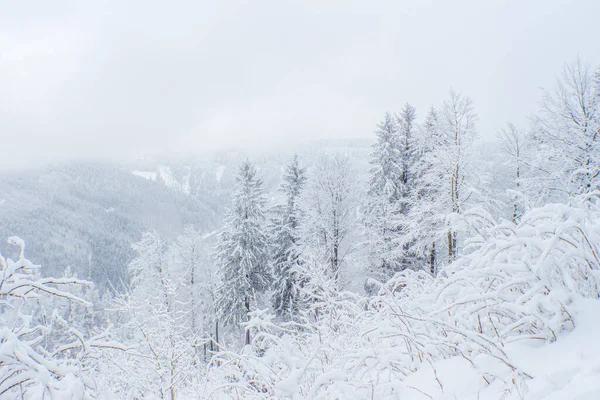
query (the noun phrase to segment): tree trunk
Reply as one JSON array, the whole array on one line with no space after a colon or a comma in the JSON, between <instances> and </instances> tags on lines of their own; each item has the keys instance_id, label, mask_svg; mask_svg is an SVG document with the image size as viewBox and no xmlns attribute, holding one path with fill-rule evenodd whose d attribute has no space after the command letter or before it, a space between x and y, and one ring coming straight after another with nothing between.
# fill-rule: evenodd
<instances>
[{"instance_id":1,"label":"tree trunk","mask_svg":"<svg viewBox=\"0 0 600 400\"><path fill-rule=\"evenodd\" d=\"M520 211L518 207L517 198L515 197L514 207L513 212L512 222L516 224L520 218ZM516 182L515 187L516 185L516 190L518 191L520 187L520 181L519 183L520 175L520 169L518 165L517 165L515 177L516 177Z\"/></svg>"},{"instance_id":2,"label":"tree trunk","mask_svg":"<svg viewBox=\"0 0 600 400\"><path fill-rule=\"evenodd\" d=\"M429 259L430 265L430 271L433 277L434 275L435 277L435 260L436 256L435 251L435 242L432 242L430 249Z\"/></svg>"},{"instance_id":3,"label":"tree trunk","mask_svg":"<svg viewBox=\"0 0 600 400\"><path fill-rule=\"evenodd\" d=\"M215 320L215 332L214 351L219 351L219 324L218 320ZM213 345L212 342L211 345Z\"/></svg>"},{"instance_id":4,"label":"tree trunk","mask_svg":"<svg viewBox=\"0 0 600 400\"><path fill-rule=\"evenodd\" d=\"M245 343L246 345L250 345L251 343L251 335L250 330L251 329L247 328L245 334ZM247 295L246 294L245 300L245 304L247 313L251 312L250 311L250 297Z\"/></svg>"},{"instance_id":5,"label":"tree trunk","mask_svg":"<svg viewBox=\"0 0 600 400\"><path fill-rule=\"evenodd\" d=\"M448 261L450 264L453 260L454 249L453 248L453 242L452 237L453 239L453 234L451 230L448 230L447 235L448 256Z\"/></svg>"}]
</instances>

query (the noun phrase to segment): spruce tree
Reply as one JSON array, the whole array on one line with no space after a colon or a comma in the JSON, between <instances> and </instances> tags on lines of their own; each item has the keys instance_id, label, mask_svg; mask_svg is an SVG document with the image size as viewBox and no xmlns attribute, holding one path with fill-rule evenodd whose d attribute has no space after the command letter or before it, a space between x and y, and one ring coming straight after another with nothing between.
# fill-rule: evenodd
<instances>
[{"instance_id":1,"label":"spruce tree","mask_svg":"<svg viewBox=\"0 0 600 400\"><path fill-rule=\"evenodd\" d=\"M275 281L273 297L273 306L278 316L284 318L290 318L297 312L299 297L299 285L297 269L301 264L300 253L298 246L300 239L299 227L302 216L299 202L301 193L306 181L305 169L299 166L298 158L295 154L283 175L283 182L279 190L285 195L286 202L276 208L271 228L274 275Z\"/></svg>"},{"instance_id":2,"label":"spruce tree","mask_svg":"<svg viewBox=\"0 0 600 400\"><path fill-rule=\"evenodd\" d=\"M418 154L415 148L415 135L416 113L414 107L407 103L399 114L393 117L387 112L376 132L377 139L373 147L368 195L368 201L365 222L367 229L371 268L378 272L384 278L391 276L397 271L405 268L410 265L409 247L407 242L402 239L406 229L401 222L407 219L402 216L407 213L410 205L409 201L414 185L414 167Z\"/></svg>"},{"instance_id":3,"label":"spruce tree","mask_svg":"<svg viewBox=\"0 0 600 400\"><path fill-rule=\"evenodd\" d=\"M419 153L417 149L415 133L416 131L416 111L414 107L407 102L397 117L399 129L400 156L402 171L402 175L401 182L399 186L400 194L398 210L400 221L397 234L401 237L406 236L410 227L402 223L410 211L410 200L414 193L416 184L416 167L419 161ZM418 255L410 251L410 242L404 239L403 243L400 247L401 253L401 269L407 268L415 264L418 259Z\"/></svg>"},{"instance_id":4,"label":"spruce tree","mask_svg":"<svg viewBox=\"0 0 600 400\"><path fill-rule=\"evenodd\" d=\"M403 171L397 121L387 112L383 120L378 126L375 133L377 138L372 150L371 161L370 177L367 195L368 196L365 223L367 231L371 268L385 276L389 275L391 271L396 270L400 264L397 256L395 238L397 234L397 220L402 192L401 184L403 179Z\"/></svg>"},{"instance_id":5,"label":"spruce tree","mask_svg":"<svg viewBox=\"0 0 600 400\"><path fill-rule=\"evenodd\" d=\"M247 314L251 311L252 303L256 301L256 295L263 293L268 289L272 277L268 253L268 237L265 231L265 203L262 180L257 176L257 170L249 161L245 161L240 167L236 181L237 186L233 201L233 207L228 213L224 230L220 235L217 250L218 271L220 282L216 291L216 307L220 318L224 323L236 326L247 320ZM246 344L250 343L249 332L246 332Z\"/></svg>"},{"instance_id":6,"label":"spruce tree","mask_svg":"<svg viewBox=\"0 0 600 400\"><path fill-rule=\"evenodd\" d=\"M437 253L439 247L436 243L442 239L445 217L447 213L443 200L445 200L445 171L438 158L439 152L448 147L441 131L440 118L436 109L432 105L426 115L420 130L416 130L417 136L415 150L417 154L413 170L413 178L414 182L408 202L408 211L402 215L402 225L406 228L401 245L408 248L408 252L423 260L431 274L435 275L439 259Z\"/></svg>"}]
</instances>

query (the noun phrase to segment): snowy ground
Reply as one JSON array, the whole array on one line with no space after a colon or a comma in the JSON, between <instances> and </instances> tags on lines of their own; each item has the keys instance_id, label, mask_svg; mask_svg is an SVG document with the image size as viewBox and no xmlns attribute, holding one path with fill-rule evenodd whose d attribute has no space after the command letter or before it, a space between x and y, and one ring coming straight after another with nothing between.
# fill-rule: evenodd
<instances>
[{"instance_id":1,"label":"snowy ground","mask_svg":"<svg viewBox=\"0 0 600 400\"><path fill-rule=\"evenodd\" d=\"M472 399L485 400L511 399L544 400L593 400L600 399L600 343L597 336L600 331L600 300L581 300L576 303L570 312L575 314L576 328L572 331L561 335L555 343L543 345L534 342L509 344L506 348L507 353L517 366L533 377L522 390L521 394L515 392L507 394L500 392L495 384L487 386L474 366L464 358L457 357L439 362L431 366L424 367L406 379L406 387L398 398L405 400L444 400L449 399L468 400Z\"/></svg>"}]
</instances>

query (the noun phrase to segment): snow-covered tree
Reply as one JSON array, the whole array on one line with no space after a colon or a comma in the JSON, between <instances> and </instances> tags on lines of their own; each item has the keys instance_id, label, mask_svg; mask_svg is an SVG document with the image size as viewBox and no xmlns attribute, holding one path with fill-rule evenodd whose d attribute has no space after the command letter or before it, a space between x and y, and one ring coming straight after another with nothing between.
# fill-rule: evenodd
<instances>
[{"instance_id":1,"label":"snow-covered tree","mask_svg":"<svg viewBox=\"0 0 600 400\"><path fill-rule=\"evenodd\" d=\"M212 270L208 258L210 251L200 233L190 228L177 238L171 247L173 261L184 277L184 284L179 296L183 308L187 310L187 324L188 328L187 337L195 342L194 347L197 353L203 345L203 357L206 362L208 358L208 340L211 336L213 331L214 311L212 292L214 284Z\"/></svg>"},{"instance_id":2,"label":"snow-covered tree","mask_svg":"<svg viewBox=\"0 0 600 400\"><path fill-rule=\"evenodd\" d=\"M397 117L399 128L400 147L401 151L402 169L402 181L403 197L407 197L410 192L410 185L413 178L412 175L413 164L415 163L415 136L414 138L416 127L416 109L407 102Z\"/></svg>"},{"instance_id":3,"label":"snow-covered tree","mask_svg":"<svg viewBox=\"0 0 600 400\"><path fill-rule=\"evenodd\" d=\"M534 119L534 134L538 147L538 158L531 166L537 174L537 191L541 194L550 193L541 199L561 200L598 189L600 168L600 92L590 69L580 58L564 66L563 75L558 80L554 90L544 92L540 112Z\"/></svg>"},{"instance_id":4,"label":"snow-covered tree","mask_svg":"<svg viewBox=\"0 0 600 400\"><path fill-rule=\"evenodd\" d=\"M93 399L97 390L95 375L95 363L99 349L120 346L105 339L102 334L88 339L75 327L67 327L63 333L68 332L69 337L60 333L57 338L47 339L53 332L51 319L60 318L64 324L69 323L57 315L39 319L39 312L44 305L57 298L91 307L90 303L72 293L77 286L87 286L91 283L71 277L59 278L44 278L39 275L39 266L35 265L25 258L25 242L17 237L11 237L8 242L20 248L19 257L15 260L0 255L0 397L10 399L15 398L52 398L60 399L64 398Z\"/></svg>"},{"instance_id":5,"label":"snow-covered tree","mask_svg":"<svg viewBox=\"0 0 600 400\"><path fill-rule=\"evenodd\" d=\"M445 202L446 198L445 185L446 181L444 164L440 162L439 155L443 148L443 135L440 117L436 109L432 106L428 111L423 124L417 132L418 136L416 148L418 154L414 168L414 187L409 199L410 205L407 213L402 216L404 219L403 223L406 228L404 239L405 246L409 246L409 251L421 259L425 259L430 273L435 274L439 260L438 251L442 245L445 222L445 217L448 212Z\"/></svg>"},{"instance_id":6,"label":"snow-covered tree","mask_svg":"<svg viewBox=\"0 0 600 400\"><path fill-rule=\"evenodd\" d=\"M244 161L240 166L236 182L236 190L233 201L233 207L228 213L224 230L220 235L217 247L217 255L218 271L220 282L217 288L216 297L217 312L221 320L226 324L237 326L241 323L247 321L248 312L252 311L253 305L259 300L257 296L265 292L270 286L272 275L269 257L269 245L268 236L265 230L265 203L262 180L257 176L256 168L248 161ZM246 330L246 344L250 343L250 332Z\"/></svg>"},{"instance_id":7,"label":"snow-covered tree","mask_svg":"<svg viewBox=\"0 0 600 400\"><path fill-rule=\"evenodd\" d=\"M402 224L402 215L407 213L410 205L409 198L413 190L415 175L414 167L417 161L418 153L415 146L416 114L414 107L407 103L401 111L394 118L387 112L376 132L377 138L372 151L370 176L366 209L365 225L367 229L367 244L369 248L370 267L378 272L383 278L388 278L397 271L407 267L410 263L409 247L405 244L400 244L400 237L405 233Z\"/></svg>"},{"instance_id":8,"label":"snow-covered tree","mask_svg":"<svg viewBox=\"0 0 600 400\"><path fill-rule=\"evenodd\" d=\"M48 325L50 329L44 336L45 343L49 346L55 346L72 340L71 330L75 329L85 337L90 337L102 333L102 329L106 326L105 315L97 289L91 282L86 285L66 285L60 289L80 299L84 299L87 303L72 301L62 296L53 296L42 302L38 311L36 317ZM77 275L70 267L66 267L61 279L67 280L78 281Z\"/></svg>"},{"instance_id":9,"label":"snow-covered tree","mask_svg":"<svg viewBox=\"0 0 600 400\"><path fill-rule=\"evenodd\" d=\"M286 202L276 207L271 227L272 249L272 256L275 282L273 288L273 304L275 311L280 317L289 318L295 315L298 311L299 293L300 282L297 275L297 269L301 266L300 241L300 226L302 218L302 211L300 205L300 197L306 181L305 168L300 167L297 154L286 167L283 177L283 181L279 190L284 194Z\"/></svg>"},{"instance_id":10,"label":"snow-covered tree","mask_svg":"<svg viewBox=\"0 0 600 400\"><path fill-rule=\"evenodd\" d=\"M522 184L525 160L525 151L527 142L527 138L524 132L520 130L512 123L508 123L505 129L503 129L498 133L498 137L502 153L506 158L503 163L511 169L512 181L512 186L509 190L509 194L513 204L512 209L511 221L517 224L526 209Z\"/></svg>"},{"instance_id":11,"label":"snow-covered tree","mask_svg":"<svg viewBox=\"0 0 600 400\"><path fill-rule=\"evenodd\" d=\"M126 315L127 321L121 329L123 338L134 345L132 351L118 356L113 362L122 368L114 374L114 386L119 385L137 396L157 396L162 399L174 400L179 389L183 387L190 378L192 371L189 367L194 364L196 339L190 332L189 319L190 311L188 302L184 301L183 295L188 293L185 289L190 279L183 266L175 264L164 241L155 232L146 232L140 241L132 246L138 256L127 266L131 279L131 287L129 291L118 298L115 305L117 310Z\"/></svg>"},{"instance_id":12,"label":"snow-covered tree","mask_svg":"<svg viewBox=\"0 0 600 400\"><path fill-rule=\"evenodd\" d=\"M450 99L445 102L441 113L437 112L433 107L429 110L419 134L417 149L419 155L416 159L414 187L410 196L410 206L403 220L404 231L403 240L413 254L428 260L429 270L433 275L439 268L440 263L451 262L455 260L458 253L458 234L450 216L465 212L465 204L473 194L472 179L471 148L476 136L475 127L476 116L471 100L465 96L450 90ZM446 248L447 258L443 259L438 253L442 247Z\"/></svg>"},{"instance_id":13,"label":"snow-covered tree","mask_svg":"<svg viewBox=\"0 0 600 400\"><path fill-rule=\"evenodd\" d=\"M445 173L446 186L449 194L448 204L449 208L448 212L459 214L463 211L463 204L470 197L466 174L472 171L468 170L470 160L469 155L470 149L476 137L475 125L477 118L472 101L469 97L450 90L450 99L444 103L442 118L442 129L443 135L442 144L438 148L436 154L440 159ZM453 261L458 253L458 240L456 230L449 226L447 233L447 248L449 261Z\"/></svg>"},{"instance_id":14,"label":"snow-covered tree","mask_svg":"<svg viewBox=\"0 0 600 400\"><path fill-rule=\"evenodd\" d=\"M348 158L339 154L333 156L323 155L319 158L311 173L306 194L305 206L307 217L303 232L305 244L313 252L319 256L323 263L326 264L337 281L340 269L345 257L352 248L352 244L347 240L353 225L352 213L355 205L355 183L352 168Z\"/></svg>"},{"instance_id":15,"label":"snow-covered tree","mask_svg":"<svg viewBox=\"0 0 600 400\"><path fill-rule=\"evenodd\" d=\"M374 270L385 276L389 276L391 272L398 270L401 263L398 252L398 234L399 228L398 215L400 211L403 192L403 184L404 174L400 139L397 120L388 113L386 113L382 122L377 126L376 135L376 141L372 147L370 175L364 222L366 230L370 269Z\"/></svg>"},{"instance_id":16,"label":"snow-covered tree","mask_svg":"<svg viewBox=\"0 0 600 400\"><path fill-rule=\"evenodd\" d=\"M406 215L410 212L411 203L409 199L413 196L416 189L416 179L418 174L416 167L419 161L420 154L418 150L416 134L416 109L407 102L397 117L399 126L402 173L400 207L401 221L405 219ZM406 241L402 245L402 269L406 268L416 262L417 255L410 251L410 243ZM404 237L411 226L403 226L401 222L399 227L399 234Z\"/></svg>"}]
</instances>

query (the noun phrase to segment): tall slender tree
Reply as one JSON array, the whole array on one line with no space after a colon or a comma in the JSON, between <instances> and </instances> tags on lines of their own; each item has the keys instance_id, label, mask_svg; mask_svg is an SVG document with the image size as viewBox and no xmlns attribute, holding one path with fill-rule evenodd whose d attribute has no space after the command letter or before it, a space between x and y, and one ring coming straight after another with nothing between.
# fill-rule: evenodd
<instances>
[{"instance_id":1,"label":"tall slender tree","mask_svg":"<svg viewBox=\"0 0 600 400\"><path fill-rule=\"evenodd\" d=\"M403 190L404 171L402 161L402 155L398 124L398 120L387 112L382 121L377 127L375 134L376 140L372 147L370 176L367 194L367 200L364 223L366 228L368 250L371 269L386 278L400 268L401 262L399 255L397 242L398 230L398 218Z\"/></svg>"},{"instance_id":2,"label":"tall slender tree","mask_svg":"<svg viewBox=\"0 0 600 400\"><path fill-rule=\"evenodd\" d=\"M354 208L354 190L352 174L353 172L349 160L346 156L338 155L331 156L323 155L317 162L308 185L306 206L307 218L303 233L306 242L305 246L328 266L331 274L337 282L339 278L339 271L346 255L351 249L351 245L348 240L352 225L351 214Z\"/></svg>"},{"instance_id":3,"label":"tall slender tree","mask_svg":"<svg viewBox=\"0 0 600 400\"><path fill-rule=\"evenodd\" d=\"M415 190L417 172L415 170L419 160L420 155L417 146L415 134L416 128L416 109L407 102L397 117L399 127L400 145L400 152L402 171L402 177L400 185L399 214L400 212L400 224L398 228L398 233L401 237L407 235L407 230L411 228L403 225L402 222L410 210L410 199L413 195ZM403 239L404 243L401 248L402 263L401 268L406 268L417 261L418 255L411 251L409 242Z\"/></svg>"},{"instance_id":4,"label":"tall slender tree","mask_svg":"<svg viewBox=\"0 0 600 400\"><path fill-rule=\"evenodd\" d=\"M283 177L283 182L279 190L285 195L285 203L275 208L275 215L272 222L271 229L274 276L275 280L273 296L273 304L276 314L283 318L292 318L298 310L299 292L299 284L297 270L301 265L301 257L299 248L300 236L299 230L303 212L300 207L300 197L306 181L305 168L300 167L297 155L295 154L290 163L286 168Z\"/></svg>"},{"instance_id":5,"label":"tall slender tree","mask_svg":"<svg viewBox=\"0 0 600 400\"><path fill-rule=\"evenodd\" d=\"M438 254L440 247L446 246L447 262L454 261L458 253L458 235L452 225L447 223L450 214L461 214L464 210L465 204L471 195L472 189L469 182L471 177L470 152L476 135L475 128L476 115L471 100L467 97L450 90L450 99L445 102L441 114L432 107L427 114L423 125L419 132L417 151L419 155L414 168L414 187L409 198L410 208L402 218L405 233L402 238L403 245L407 245L411 253L428 259L430 273L435 274L444 261Z\"/></svg>"},{"instance_id":6,"label":"tall slender tree","mask_svg":"<svg viewBox=\"0 0 600 400\"><path fill-rule=\"evenodd\" d=\"M200 233L188 227L177 239L171 247L173 260L182 274L184 284L182 289L180 302L187 310L187 335L190 341L193 341L196 355L195 362L199 360L199 352L200 346L204 347L203 359L207 361L207 353L209 342L208 338L212 332L212 322L214 314L214 307L212 300L213 278L206 255L206 245Z\"/></svg>"},{"instance_id":7,"label":"tall slender tree","mask_svg":"<svg viewBox=\"0 0 600 400\"><path fill-rule=\"evenodd\" d=\"M138 256L127 266L131 277L131 286L129 291L116 299L115 306L127 319L123 335L138 345L137 352L144 357L125 354L122 361L131 380L128 384L132 389L142 393L154 392L159 398L174 400L179 389L184 386L191 373L189 366L193 364L194 350L194 340L189 335L189 326L187 322L188 309L181 300L186 282L186 277L179 265L173 262L165 242L155 232L146 232L140 241L132 246Z\"/></svg>"},{"instance_id":8,"label":"tall slender tree","mask_svg":"<svg viewBox=\"0 0 600 400\"><path fill-rule=\"evenodd\" d=\"M512 123L508 123L505 129L502 129L497 135L499 140L502 153L507 157L505 162L512 170L512 180L513 186L510 190L510 197L513 203L511 219L513 223L518 223L525 209L522 199L523 198L522 189L522 177L524 166L524 152L527 140L524 132L520 130Z\"/></svg>"},{"instance_id":9,"label":"tall slender tree","mask_svg":"<svg viewBox=\"0 0 600 400\"><path fill-rule=\"evenodd\" d=\"M216 294L216 302L217 312L224 323L236 326L247 320L247 316L256 302L258 294L262 294L268 289L272 278L271 267L269 260L269 244L268 237L265 231L265 201L262 181L257 175L256 169L248 160L241 164L236 181L237 186L233 201L233 207L228 213L225 229L220 235L217 247L217 260L219 268L218 272L220 280ZM246 329L246 344L250 344L250 332Z\"/></svg>"},{"instance_id":10,"label":"tall slender tree","mask_svg":"<svg viewBox=\"0 0 600 400\"><path fill-rule=\"evenodd\" d=\"M476 136L475 125L477 118L473 105L472 100L468 97L450 90L450 99L444 103L443 112L443 130L446 148L442 149L443 153L438 154L443 162L449 184L449 198L450 212L460 214L462 211L463 203L468 197L468 193L464 193L466 188L465 175L469 161L469 152ZM449 262L455 260L458 253L458 245L457 232L449 226L447 233L447 246Z\"/></svg>"},{"instance_id":11,"label":"tall slender tree","mask_svg":"<svg viewBox=\"0 0 600 400\"><path fill-rule=\"evenodd\" d=\"M438 157L441 150L445 147L441 127L440 115L432 105L427 113L423 124L417 132L418 138L416 148L418 155L413 169L414 173L414 186L409 199L409 208L407 213L403 215L406 228L403 245L409 247L410 253L425 259L430 273L435 276L439 260L437 253L443 238L444 219L447 212L444 201L446 197L444 182L446 181L444 168Z\"/></svg>"}]
</instances>

